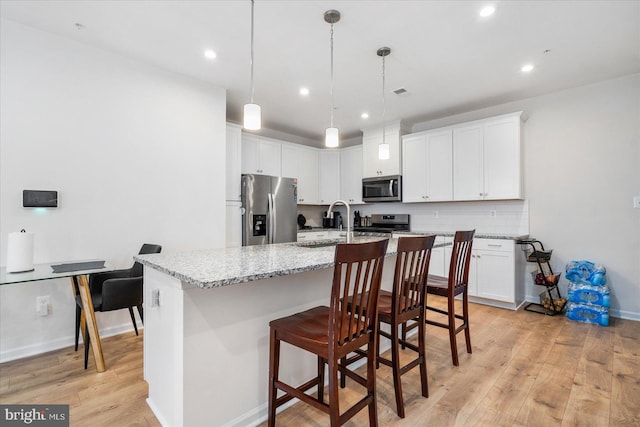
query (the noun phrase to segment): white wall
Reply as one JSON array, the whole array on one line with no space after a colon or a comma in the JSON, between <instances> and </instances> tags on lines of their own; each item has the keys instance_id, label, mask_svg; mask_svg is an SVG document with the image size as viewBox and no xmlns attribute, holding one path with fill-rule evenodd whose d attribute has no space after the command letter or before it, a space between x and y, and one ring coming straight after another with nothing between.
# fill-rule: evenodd
<instances>
[{"instance_id":1,"label":"white wall","mask_svg":"<svg viewBox=\"0 0 640 427\"><path fill-rule=\"evenodd\" d=\"M524 125L524 142L525 196L529 203L530 234L544 243L545 247L553 249L552 268L563 273L565 265L569 260L586 259L604 264L607 269L607 278L612 294L612 315L640 320L640 209L632 209L632 196L640 196L640 73L621 78L501 105L415 125L411 131L417 132L466 121L522 110L528 119ZM526 278L528 297L534 298L541 290L531 284L530 278ZM568 284L563 277L562 286Z\"/></svg>"},{"instance_id":2,"label":"white wall","mask_svg":"<svg viewBox=\"0 0 640 427\"><path fill-rule=\"evenodd\" d=\"M132 265L132 257L145 242L162 244L163 252L224 246L225 90L60 37L2 20L0 43L0 203L0 264L6 264L7 233L23 228L36 233L35 263L80 259L105 259L120 269ZM0 361L71 344L74 325L74 304L68 279L2 286L0 290ZM41 211L22 207L22 189L58 190L60 207ZM125 311L97 314L102 334L110 334L132 327ZM34 301L37 295L50 295L52 300L51 315L37 318Z\"/></svg>"}]
</instances>

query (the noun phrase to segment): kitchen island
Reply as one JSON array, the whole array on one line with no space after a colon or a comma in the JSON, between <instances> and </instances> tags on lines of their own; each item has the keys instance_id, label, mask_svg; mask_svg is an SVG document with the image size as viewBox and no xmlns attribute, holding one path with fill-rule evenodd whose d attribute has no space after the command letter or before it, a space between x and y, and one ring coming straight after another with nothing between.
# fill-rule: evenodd
<instances>
[{"instance_id":1,"label":"kitchen island","mask_svg":"<svg viewBox=\"0 0 640 427\"><path fill-rule=\"evenodd\" d=\"M266 419L268 389L269 321L319 305L328 305L332 278L335 246L310 245L306 243L284 243L271 245L160 254L139 255L134 258L144 265L145 332L144 337L144 376L149 385L148 403L158 419L165 426L243 426L256 424ZM289 383L302 383L315 374L316 357L283 345L281 356L282 378ZM393 278L397 239L390 239L383 274L383 287L389 289ZM379 240L371 237L358 237L355 242Z\"/></svg>"}]
</instances>

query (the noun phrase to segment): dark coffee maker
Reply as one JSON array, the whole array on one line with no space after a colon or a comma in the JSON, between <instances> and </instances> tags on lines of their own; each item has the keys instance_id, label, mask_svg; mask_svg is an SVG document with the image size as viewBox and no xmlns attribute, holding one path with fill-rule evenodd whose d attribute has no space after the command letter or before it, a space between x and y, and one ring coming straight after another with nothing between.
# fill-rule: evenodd
<instances>
[{"instance_id":1,"label":"dark coffee maker","mask_svg":"<svg viewBox=\"0 0 640 427\"><path fill-rule=\"evenodd\" d=\"M339 228L342 223L341 214L338 212L333 212L333 218L328 218L327 216L327 212L325 211L323 215L323 227L326 228Z\"/></svg>"}]
</instances>

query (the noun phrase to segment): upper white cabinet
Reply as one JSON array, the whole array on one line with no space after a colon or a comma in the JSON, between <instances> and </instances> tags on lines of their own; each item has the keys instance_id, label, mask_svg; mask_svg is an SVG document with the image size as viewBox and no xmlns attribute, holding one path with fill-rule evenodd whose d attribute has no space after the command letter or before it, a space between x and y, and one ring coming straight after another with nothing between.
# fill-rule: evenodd
<instances>
[{"instance_id":1,"label":"upper white cabinet","mask_svg":"<svg viewBox=\"0 0 640 427\"><path fill-rule=\"evenodd\" d=\"M483 162L483 127L481 123L477 123L470 125L457 127L453 129L453 157L454 189L453 196L454 200L482 200L484 197Z\"/></svg>"},{"instance_id":2,"label":"upper white cabinet","mask_svg":"<svg viewBox=\"0 0 640 427\"><path fill-rule=\"evenodd\" d=\"M261 174L275 176L281 176L281 143L271 140L253 135L242 134L242 173L251 174Z\"/></svg>"},{"instance_id":3,"label":"upper white cabinet","mask_svg":"<svg viewBox=\"0 0 640 427\"><path fill-rule=\"evenodd\" d=\"M285 144L282 144L282 164L281 169L283 177L298 178L298 204L318 204L318 150L294 144Z\"/></svg>"},{"instance_id":4,"label":"upper white cabinet","mask_svg":"<svg viewBox=\"0 0 640 427\"><path fill-rule=\"evenodd\" d=\"M401 174L401 136L404 132L399 121L391 124L384 126L385 142L389 144L390 154L390 158L385 160L380 160L378 156L379 145L383 142L383 127L363 130L363 155L362 160L363 178L384 176L397 175Z\"/></svg>"},{"instance_id":5,"label":"upper white cabinet","mask_svg":"<svg viewBox=\"0 0 640 427\"><path fill-rule=\"evenodd\" d=\"M239 201L241 196L241 181L242 165L241 148L242 144L241 127L238 125L228 123L226 127L226 184L225 199L228 201Z\"/></svg>"},{"instance_id":6,"label":"upper white cabinet","mask_svg":"<svg viewBox=\"0 0 640 427\"><path fill-rule=\"evenodd\" d=\"M320 150L318 154L319 156L319 180L318 184L319 194L319 204L328 204L340 198L340 186L341 178L340 170L341 162L340 160L341 154L339 150L333 150L328 149L324 150Z\"/></svg>"},{"instance_id":7,"label":"upper white cabinet","mask_svg":"<svg viewBox=\"0 0 640 427\"><path fill-rule=\"evenodd\" d=\"M484 187L485 199L501 199L522 198L521 159L521 125L520 114L488 121L484 125Z\"/></svg>"},{"instance_id":8,"label":"upper white cabinet","mask_svg":"<svg viewBox=\"0 0 640 427\"><path fill-rule=\"evenodd\" d=\"M452 148L452 129L446 129L403 136L403 202L451 201L453 197Z\"/></svg>"},{"instance_id":9,"label":"upper white cabinet","mask_svg":"<svg viewBox=\"0 0 640 427\"><path fill-rule=\"evenodd\" d=\"M363 146L358 146L350 147L340 150L340 178L341 182L340 189L340 199L344 200L351 204L363 204L362 197L362 170Z\"/></svg>"},{"instance_id":10,"label":"upper white cabinet","mask_svg":"<svg viewBox=\"0 0 640 427\"><path fill-rule=\"evenodd\" d=\"M453 200L481 200L514 199L522 198L521 173L521 112L506 115L453 127Z\"/></svg>"}]
</instances>

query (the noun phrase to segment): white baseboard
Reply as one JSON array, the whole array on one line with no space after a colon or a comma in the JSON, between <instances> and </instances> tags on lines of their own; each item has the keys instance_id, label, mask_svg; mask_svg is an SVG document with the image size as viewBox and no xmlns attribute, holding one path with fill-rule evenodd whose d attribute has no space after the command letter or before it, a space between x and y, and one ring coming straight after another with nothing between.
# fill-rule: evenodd
<instances>
[{"instance_id":1,"label":"white baseboard","mask_svg":"<svg viewBox=\"0 0 640 427\"><path fill-rule=\"evenodd\" d=\"M32 356L75 345L75 336L69 336L58 338L48 341L11 349L4 351L0 351L0 363L8 362L14 360ZM109 327L99 331L100 337L104 338L128 332L133 331L132 323L128 322L120 325ZM137 328L142 331L142 325Z\"/></svg>"}]
</instances>

